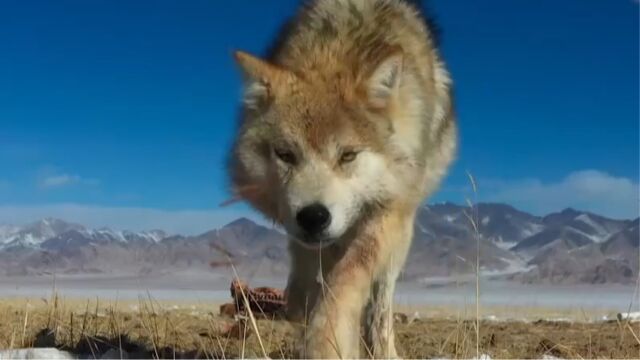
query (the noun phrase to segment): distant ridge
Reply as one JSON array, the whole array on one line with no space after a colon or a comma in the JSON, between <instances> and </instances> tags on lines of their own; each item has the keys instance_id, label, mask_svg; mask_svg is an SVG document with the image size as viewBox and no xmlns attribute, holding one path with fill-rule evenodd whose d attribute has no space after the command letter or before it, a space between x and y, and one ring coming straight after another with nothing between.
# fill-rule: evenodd
<instances>
[{"instance_id":1,"label":"distant ridge","mask_svg":"<svg viewBox=\"0 0 640 360\"><path fill-rule=\"evenodd\" d=\"M446 277L472 273L476 250L476 236L466 214L477 216L480 245L480 264L484 275L526 283L633 283L638 276L639 242L639 220L614 220L595 214L570 208L543 216L536 216L501 203L479 203L472 209L451 202L423 206L417 216L413 245L401 280L406 281L424 281L432 277ZM35 275L48 273L81 274L146 275L186 271L216 272L233 264L239 271L264 276L285 276L288 268L287 239L281 231L258 224L248 218L239 218L222 227L195 236L171 235L161 230L141 231L117 231L107 228L93 229L54 218L47 218L22 226L0 225L0 276Z\"/></svg>"}]
</instances>

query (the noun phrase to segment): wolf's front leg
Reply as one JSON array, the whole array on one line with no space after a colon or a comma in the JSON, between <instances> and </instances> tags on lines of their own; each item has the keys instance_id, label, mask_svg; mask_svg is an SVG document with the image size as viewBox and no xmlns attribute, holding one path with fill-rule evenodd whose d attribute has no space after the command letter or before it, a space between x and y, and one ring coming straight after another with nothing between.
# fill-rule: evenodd
<instances>
[{"instance_id":1,"label":"wolf's front leg","mask_svg":"<svg viewBox=\"0 0 640 360\"><path fill-rule=\"evenodd\" d=\"M365 340L369 353L375 358L393 359L399 357L395 345L393 310L393 301L396 282L405 262L413 234L411 221L406 221L404 226L400 226L401 231L396 231L388 234L385 238L391 246L387 247L388 255L372 286L370 299L366 309L366 313L364 317L364 332Z\"/></svg>"},{"instance_id":2,"label":"wolf's front leg","mask_svg":"<svg viewBox=\"0 0 640 360\"><path fill-rule=\"evenodd\" d=\"M355 264L348 264L347 269L333 269L339 271L331 273L323 284L319 299L311 315L310 321L306 330L303 353L303 357L314 358L359 358L361 341L360 328L362 311L367 302L370 291L371 279L371 273L364 268L360 268ZM339 263L336 268L342 268Z\"/></svg>"},{"instance_id":3,"label":"wolf's front leg","mask_svg":"<svg viewBox=\"0 0 640 360\"><path fill-rule=\"evenodd\" d=\"M382 275L373 285L370 300L366 310L364 327L365 331L365 341L369 351L372 356L377 359L381 358L390 359L399 358L395 346L395 339L393 325L393 299L396 277L392 274L387 273Z\"/></svg>"}]
</instances>

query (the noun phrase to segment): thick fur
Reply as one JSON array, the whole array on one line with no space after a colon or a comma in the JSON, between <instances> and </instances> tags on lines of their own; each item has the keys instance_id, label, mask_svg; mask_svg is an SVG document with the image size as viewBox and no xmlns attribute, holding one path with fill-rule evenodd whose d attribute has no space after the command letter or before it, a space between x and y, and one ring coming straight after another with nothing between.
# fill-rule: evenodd
<instances>
[{"instance_id":1,"label":"thick fur","mask_svg":"<svg viewBox=\"0 0 640 360\"><path fill-rule=\"evenodd\" d=\"M434 38L419 12L407 2L398 0L316 0L303 7L281 35L271 55L265 61L240 51L235 56L247 78L242 120L230 162L230 174L236 194L288 231L292 264L287 288L289 318L307 323L300 356L313 358L396 357L392 317L392 300L396 280L404 264L413 234L413 223L417 208L437 187L454 157L457 133L451 98L451 80L435 45ZM296 223L296 212L311 203L322 203L329 209L332 219L328 228L312 242Z\"/></svg>"}]
</instances>

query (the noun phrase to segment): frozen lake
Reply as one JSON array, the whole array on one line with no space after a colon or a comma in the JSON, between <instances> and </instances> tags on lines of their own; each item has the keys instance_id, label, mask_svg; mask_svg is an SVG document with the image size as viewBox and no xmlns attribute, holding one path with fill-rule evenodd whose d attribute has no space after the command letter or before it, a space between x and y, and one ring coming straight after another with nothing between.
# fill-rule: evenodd
<instances>
[{"instance_id":1,"label":"frozen lake","mask_svg":"<svg viewBox=\"0 0 640 360\"><path fill-rule=\"evenodd\" d=\"M199 273L145 277L108 277L100 275L92 276L77 276L37 277L0 277L0 298L17 297L45 298L50 296L54 288L59 295L69 298L91 298L132 300L151 297L157 300L169 301L224 302L229 300L229 276L220 274L205 274ZM591 309L627 309L634 298L634 287L617 285L526 285L510 282L485 280L481 282L480 301L485 306L498 306ZM399 283L395 295L397 304L413 306L425 305L442 306L470 306L475 304L475 283L429 287L414 283ZM250 281L250 286L263 286L284 287L286 279L263 279L255 278ZM637 310L638 302L634 301L632 307Z\"/></svg>"}]
</instances>

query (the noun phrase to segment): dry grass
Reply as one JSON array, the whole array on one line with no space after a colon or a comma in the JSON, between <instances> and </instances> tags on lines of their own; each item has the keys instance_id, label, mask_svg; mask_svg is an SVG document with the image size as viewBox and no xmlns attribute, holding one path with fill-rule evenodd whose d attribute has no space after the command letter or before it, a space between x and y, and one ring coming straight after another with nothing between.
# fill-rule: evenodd
<instances>
[{"instance_id":1,"label":"dry grass","mask_svg":"<svg viewBox=\"0 0 640 360\"><path fill-rule=\"evenodd\" d=\"M110 350L111 357L159 358L252 358L268 356L272 358L295 357L293 340L301 329L286 322L255 318L255 326L249 319L231 335L227 333L234 321L217 315L217 308L214 304L162 303L149 298L133 302L74 301L62 299L55 296L50 299L30 300L22 299L0 300L0 348L43 347L54 346L91 357L99 357ZM538 358L545 354L568 358L639 358L640 344L632 335L640 333L639 325L615 322L584 322L512 321L500 322L483 320L478 322L472 309L468 317L455 309L435 308L422 308L420 313L429 315L410 324L397 324L397 338L400 354L407 358L445 357L450 358L471 358L476 356L476 351L497 358ZM498 313L496 308L483 311ZM520 314L533 309L519 309ZM483 332L477 332L478 323Z\"/></svg>"}]
</instances>

